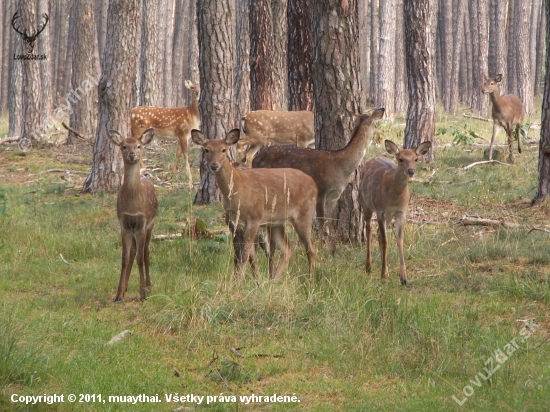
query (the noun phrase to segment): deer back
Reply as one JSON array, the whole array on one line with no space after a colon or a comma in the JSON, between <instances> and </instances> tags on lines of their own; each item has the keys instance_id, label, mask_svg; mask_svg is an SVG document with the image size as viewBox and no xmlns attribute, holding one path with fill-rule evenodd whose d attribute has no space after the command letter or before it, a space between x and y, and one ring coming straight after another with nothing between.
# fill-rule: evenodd
<instances>
[{"instance_id":1,"label":"deer back","mask_svg":"<svg viewBox=\"0 0 550 412\"><path fill-rule=\"evenodd\" d=\"M240 140L240 145L253 144L264 144L268 142L277 144L296 145L306 147L315 142L314 131L314 121L313 112L307 111L279 111L259 110L248 113L241 121L241 127L245 135Z\"/></svg>"}]
</instances>

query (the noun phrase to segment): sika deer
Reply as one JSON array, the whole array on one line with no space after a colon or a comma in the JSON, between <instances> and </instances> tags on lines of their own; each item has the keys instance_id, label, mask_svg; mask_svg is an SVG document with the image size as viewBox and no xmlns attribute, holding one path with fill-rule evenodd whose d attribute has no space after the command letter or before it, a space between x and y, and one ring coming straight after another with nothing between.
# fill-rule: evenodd
<instances>
[{"instance_id":1,"label":"sika deer","mask_svg":"<svg viewBox=\"0 0 550 412\"><path fill-rule=\"evenodd\" d=\"M522 153L520 138L520 130L524 117L524 109L522 103L518 97L512 94L500 95L498 83L502 81L502 75L498 74L495 78L489 78L485 77L482 88L483 93L490 94L492 105L493 131L491 141L489 148L488 159L492 160L493 147L495 139L500 127L504 128L508 136L509 156L509 162L514 164L513 155L513 133L515 127L515 136L518 142L518 153Z\"/></svg>"},{"instance_id":2,"label":"sika deer","mask_svg":"<svg viewBox=\"0 0 550 412\"><path fill-rule=\"evenodd\" d=\"M139 139L130 138L124 139L117 131L109 130L109 138L120 147L124 163L124 179L119 191L117 201L117 214L121 228L122 246L122 266L118 289L114 302L121 300L126 292L133 262L137 253L137 260L140 276L140 296L142 300L146 299L146 290L151 286L149 270L150 261L149 252L149 244L151 239L154 222L158 207L158 203L155 188L149 179L140 177L140 168L139 163L141 159L142 147L150 143L154 137L154 131L151 127L143 133ZM145 279L144 276L144 264L145 266Z\"/></svg>"},{"instance_id":3,"label":"sika deer","mask_svg":"<svg viewBox=\"0 0 550 412\"><path fill-rule=\"evenodd\" d=\"M314 128L314 119L313 112L309 111L279 111L260 110L251 112L241 119L241 128L246 135L240 139L237 145L239 159L241 159L242 150L245 145L251 145L244 154L247 163L251 165L254 156L261 147L267 143L272 143L282 145L293 145L304 148L309 147L314 147L315 143Z\"/></svg>"},{"instance_id":4,"label":"sika deer","mask_svg":"<svg viewBox=\"0 0 550 412\"><path fill-rule=\"evenodd\" d=\"M365 156L367 146L375 130L374 120L382 118L385 110L379 107L370 115L363 114L357 121L355 129L349 142L345 148L336 151L318 150L298 147L280 146L270 146L261 150L253 161L253 168L278 168L285 167L298 169L311 176L317 185L319 193L316 208L320 237L326 235L329 228L325 228L325 219L332 217L336 204L347 184L351 175L357 168Z\"/></svg>"},{"instance_id":5,"label":"sika deer","mask_svg":"<svg viewBox=\"0 0 550 412\"><path fill-rule=\"evenodd\" d=\"M400 265L400 278L402 286L407 284L407 280L403 249L403 239L407 208L410 196L408 186L409 179L414 175L419 156L425 155L431 147L431 142L427 141L420 144L417 149L400 149L392 142L386 139L385 144L387 152L395 156L398 162L397 166L388 159L380 157L369 160L364 166L361 175L360 194L359 201L362 208L366 227L366 240L367 244L366 261L366 271L370 272L372 263L370 250L371 234L371 220L373 212L376 212L379 228L378 237L382 261L382 278L386 278L388 274L386 259L387 243L387 227L395 216L395 223Z\"/></svg>"},{"instance_id":6,"label":"sika deer","mask_svg":"<svg viewBox=\"0 0 550 412\"><path fill-rule=\"evenodd\" d=\"M290 253L285 234L285 225L288 220L293 225L308 256L310 280L314 281L315 248L311 238L311 225L317 197L317 189L313 180L305 174L295 169L284 169L274 170L254 169L242 170L233 166L226 154L228 147L238 142L240 133L239 129L234 129L228 133L224 139L208 140L204 134L197 130L191 131L193 142L203 147L208 168L214 172L217 183L223 195L223 203L229 227L233 235L235 274L242 277L246 268L246 263L250 256L254 274L257 280L257 267L256 254L252 244L260 226L265 226L269 233L270 240L269 271L271 280L279 278L286 266L290 257ZM276 269L274 267L274 252L277 245L281 248L281 256Z\"/></svg>"},{"instance_id":7,"label":"sika deer","mask_svg":"<svg viewBox=\"0 0 550 412\"><path fill-rule=\"evenodd\" d=\"M189 181L189 187L192 188L193 184L191 172L188 159L188 141L191 130L200 127L200 115L199 108L200 86L198 83L194 84L187 79L184 84L191 92L192 102L190 107L182 108L167 108L144 106L140 106L132 109L131 120L131 125L132 135L136 140L147 129L154 128L155 136L161 139L178 141L176 156L173 166L173 172L176 173L179 159L182 154L184 158L185 166Z\"/></svg>"}]
</instances>

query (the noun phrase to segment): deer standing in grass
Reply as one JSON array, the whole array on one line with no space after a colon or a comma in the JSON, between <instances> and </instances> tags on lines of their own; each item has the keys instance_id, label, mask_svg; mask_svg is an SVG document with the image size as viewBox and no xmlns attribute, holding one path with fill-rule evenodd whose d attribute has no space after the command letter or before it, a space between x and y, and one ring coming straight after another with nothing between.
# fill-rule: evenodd
<instances>
[{"instance_id":1,"label":"deer standing in grass","mask_svg":"<svg viewBox=\"0 0 550 412\"><path fill-rule=\"evenodd\" d=\"M513 136L515 127L515 134L518 144L518 153L522 153L520 138L520 130L524 117L524 110L523 105L519 98L513 94L507 94L501 96L498 85L502 80L502 75L498 74L495 78L489 78L485 77L482 88L483 93L490 94L492 105L493 131L491 141L489 148L488 159L492 160L493 147L495 139L500 127L503 127L506 132L508 137L509 155L508 159L510 163L514 163L513 156Z\"/></svg>"},{"instance_id":2,"label":"deer standing in grass","mask_svg":"<svg viewBox=\"0 0 550 412\"><path fill-rule=\"evenodd\" d=\"M154 137L154 131L151 127L143 133L140 138L136 139L132 137L125 139L116 131L109 131L109 138L120 147L124 164L124 178L117 197L117 215L120 223L122 242L122 268L115 302L122 299L127 289L128 282L134 259L136 257L140 275L140 296L142 300L146 299L146 291L151 287L149 268L150 263L149 248L154 222L158 207L156 191L151 181L140 176L140 163L143 147L151 142Z\"/></svg>"},{"instance_id":3,"label":"deer standing in grass","mask_svg":"<svg viewBox=\"0 0 550 412\"><path fill-rule=\"evenodd\" d=\"M378 225L378 238L382 262L382 279L389 275L386 260L387 242L387 228L394 217L400 266L400 278L402 286L407 284L406 270L403 251L403 240L407 209L410 197L408 185L409 180L414 175L419 156L425 155L431 149L431 142L427 141L422 143L415 149L401 149L393 142L386 140L385 145L387 152L395 156L398 163L397 165L388 159L380 157L369 160L364 166L361 173L361 179L359 201L362 208L366 227L366 271L370 272L372 263L370 246L371 240L371 218L375 211L377 215Z\"/></svg>"},{"instance_id":4,"label":"deer standing in grass","mask_svg":"<svg viewBox=\"0 0 550 412\"><path fill-rule=\"evenodd\" d=\"M357 168L365 156L367 146L376 128L374 121L383 117L384 109L379 107L370 115L362 114L358 120L351 139L345 148L334 151L309 149L300 147L278 146L272 146L264 148L258 153L252 163L254 168L294 168L302 171L312 177L316 184L319 192L316 207L316 212L319 225L319 236L324 237L329 231L325 224L325 220L332 217L336 204L347 184L351 175Z\"/></svg>"},{"instance_id":5,"label":"deer standing in grass","mask_svg":"<svg viewBox=\"0 0 550 412\"><path fill-rule=\"evenodd\" d=\"M192 102L190 107L180 108L168 108L145 106L140 106L131 110L131 125L132 135L136 140L146 130L150 128L154 128L155 137L162 139L176 141L178 142L177 150L175 160L173 166L173 172L176 173L179 159L183 154L185 166L189 181L189 187L192 188L193 184L191 172L188 157L188 142L191 130L196 129L200 127L200 115L199 108L200 86L198 83L194 84L187 80L184 83L191 93Z\"/></svg>"},{"instance_id":6,"label":"deer standing in grass","mask_svg":"<svg viewBox=\"0 0 550 412\"><path fill-rule=\"evenodd\" d=\"M192 141L204 149L207 166L214 174L219 188L223 195L223 203L226 214L226 219L233 236L235 273L239 278L243 276L249 256L256 281L258 271L255 248L252 247L259 228L265 225L270 241L268 258L270 279L276 279L280 277L290 258L290 250L285 233L285 223L290 222L295 229L308 257L310 280L314 282L315 248L311 238L311 226L317 198L317 189L313 180L305 174L295 169L280 169L276 170L235 168L227 156L227 149L238 142L240 134L239 129L234 129L226 135L225 139L209 139L198 130L192 130ZM280 247L281 255L277 267L275 268L274 256L276 247Z\"/></svg>"},{"instance_id":7,"label":"deer standing in grass","mask_svg":"<svg viewBox=\"0 0 550 412\"><path fill-rule=\"evenodd\" d=\"M250 145L248 149L244 153L247 164L252 165L252 159L259 149L267 143L272 143L280 145L293 145L304 148L309 147L314 147L315 143L314 126L314 116L312 111L279 111L259 110L251 112L241 119L241 128L245 135L239 141L237 145L239 159L242 159L241 155L243 151L244 146Z\"/></svg>"}]
</instances>

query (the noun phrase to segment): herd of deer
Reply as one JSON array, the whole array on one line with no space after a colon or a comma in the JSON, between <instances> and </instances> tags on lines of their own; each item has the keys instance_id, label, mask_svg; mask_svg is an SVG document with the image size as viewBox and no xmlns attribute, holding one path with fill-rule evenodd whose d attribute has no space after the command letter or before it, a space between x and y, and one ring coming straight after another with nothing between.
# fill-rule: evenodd
<instances>
[{"instance_id":1,"label":"herd of deer","mask_svg":"<svg viewBox=\"0 0 550 412\"><path fill-rule=\"evenodd\" d=\"M200 123L199 105L200 85L186 81L185 86L191 90L192 104L187 108L161 108L141 106L133 109L131 115L132 137L124 138L114 130L109 132L110 139L120 147L124 163L124 179L118 194L117 211L122 237L122 268L115 301L122 299L126 290L133 261L137 260L140 276L140 297L144 300L151 285L149 273L149 245L158 205L156 191L150 180L140 176L143 146L149 144L154 137L178 141L178 147L173 168L175 173L179 157L183 154L190 187L193 183L188 160L188 138L203 148L207 167L213 172L222 194L226 220L233 237L235 276L242 277L249 261L257 282L258 267L256 252L260 236L265 240L269 277L273 280L281 276L289 261L291 252L285 232L286 222L292 224L308 255L310 280L313 284L316 249L311 237L312 220L316 213L321 242L326 240L335 207L352 174L359 166L364 158L368 144L375 130L374 121L383 117L384 108L358 116L350 142L342 150L330 151L310 148L314 143L313 113L306 111L287 112L253 111L241 120L242 138L240 129L231 130L223 139L209 138L198 130ZM395 219L401 285L407 284L403 247L404 226L409 198L408 182L415 172L418 159L430 150L432 142L425 142L415 149L402 149L387 139L384 148L397 159L397 164L383 157L371 159L361 168L360 201L366 225L366 271L370 272L372 264L370 247L372 214L376 212L378 224L378 238L382 261L381 270L382 279L388 277L386 258L388 225ZM523 106L515 95L500 96L498 85L503 76L499 75L495 78L486 78L482 88L483 93L491 93L494 126L489 157L500 125L508 134L511 161L512 134L515 129L520 154L519 131L523 117ZM236 143L240 157L245 146L250 146L242 158L245 162L231 163L227 155L228 148ZM279 262L275 268L275 250L280 250ZM259 150L267 143L276 143Z\"/></svg>"}]
</instances>

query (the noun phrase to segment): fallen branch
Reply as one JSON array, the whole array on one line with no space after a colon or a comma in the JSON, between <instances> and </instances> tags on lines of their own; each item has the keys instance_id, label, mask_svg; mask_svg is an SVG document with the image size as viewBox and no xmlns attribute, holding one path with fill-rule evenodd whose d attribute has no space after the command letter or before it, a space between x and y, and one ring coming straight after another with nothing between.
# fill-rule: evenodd
<instances>
[{"instance_id":1,"label":"fallen branch","mask_svg":"<svg viewBox=\"0 0 550 412\"><path fill-rule=\"evenodd\" d=\"M469 115L468 115L465 113L463 113L463 117L474 119L475 119L488 122L492 122L494 120L490 119L477 116Z\"/></svg>"},{"instance_id":2,"label":"fallen branch","mask_svg":"<svg viewBox=\"0 0 550 412\"><path fill-rule=\"evenodd\" d=\"M20 137L21 136L17 136L13 137L5 137L5 138L0 140L0 145L7 143L18 141L19 141Z\"/></svg>"},{"instance_id":3,"label":"fallen branch","mask_svg":"<svg viewBox=\"0 0 550 412\"><path fill-rule=\"evenodd\" d=\"M546 228L536 227L534 227L530 229L528 233L529 234L534 231L541 231L546 233L550 233L550 229Z\"/></svg>"},{"instance_id":4,"label":"fallen branch","mask_svg":"<svg viewBox=\"0 0 550 412\"><path fill-rule=\"evenodd\" d=\"M466 215L460 219L459 219L458 223L465 226L473 226L477 225L479 226L498 227L511 228L515 227L519 227L519 224L502 220L489 219L476 217Z\"/></svg>"},{"instance_id":5,"label":"fallen branch","mask_svg":"<svg viewBox=\"0 0 550 412\"><path fill-rule=\"evenodd\" d=\"M484 137L474 132L474 135L476 138L488 141L489 140Z\"/></svg>"},{"instance_id":6,"label":"fallen branch","mask_svg":"<svg viewBox=\"0 0 550 412\"><path fill-rule=\"evenodd\" d=\"M88 175L89 173L90 172L78 171L63 169L55 168L53 169L49 169L39 172L38 173L38 174L51 173L56 173L56 172L72 174L83 174Z\"/></svg>"},{"instance_id":7,"label":"fallen branch","mask_svg":"<svg viewBox=\"0 0 550 412\"><path fill-rule=\"evenodd\" d=\"M66 129L71 132L77 137L84 141L89 142L93 139L86 137L74 129L69 126L68 126L63 122L62 121L62 126Z\"/></svg>"},{"instance_id":8,"label":"fallen branch","mask_svg":"<svg viewBox=\"0 0 550 412\"><path fill-rule=\"evenodd\" d=\"M501 162L497 160L489 160L485 161L481 161L475 162L463 168L463 170L466 170L478 165L485 164L494 163L503 165L508 166L512 166L512 165L507 163Z\"/></svg>"},{"instance_id":9,"label":"fallen branch","mask_svg":"<svg viewBox=\"0 0 550 412\"><path fill-rule=\"evenodd\" d=\"M153 239L160 240L168 240L184 236L181 234L183 233L174 233L174 234L156 235L153 236Z\"/></svg>"}]
</instances>

